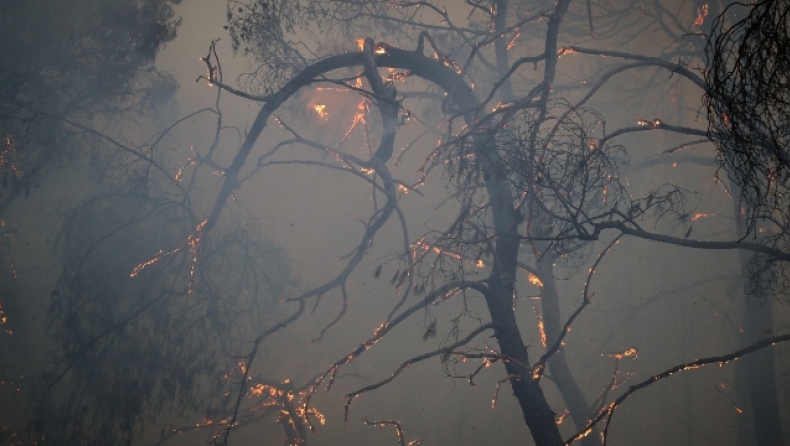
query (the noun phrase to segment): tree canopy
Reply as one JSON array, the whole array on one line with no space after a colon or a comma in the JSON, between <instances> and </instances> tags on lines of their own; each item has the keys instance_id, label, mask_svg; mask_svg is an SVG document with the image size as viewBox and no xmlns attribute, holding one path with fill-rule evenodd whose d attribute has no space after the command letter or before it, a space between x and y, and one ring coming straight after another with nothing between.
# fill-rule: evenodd
<instances>
[{"instance_id":1,"label":"tree canopy","mask_svg":"<svg viewBox=\"0 0 790 446\"><path fill-rule=\"evenodd\" d=\"M75 147L85 146L85 133L73 124L89 125L122 116L129 118L128 112L147 110L172 98L177 85L172 76L154 69L153 62L156 54L166 43L174 39L179 22L172 8L179 0L114 1L98 0L53 3L44 1L10 0L0 5L0 37L4 43L0 52L0 62L4 68L0 74L0 133L3 139L0 149L0 174L3 178L3 190L0 194L0 217L19 193L28 194L37 177L52 161L69 155Z\"/></svg>"}]
</instances>

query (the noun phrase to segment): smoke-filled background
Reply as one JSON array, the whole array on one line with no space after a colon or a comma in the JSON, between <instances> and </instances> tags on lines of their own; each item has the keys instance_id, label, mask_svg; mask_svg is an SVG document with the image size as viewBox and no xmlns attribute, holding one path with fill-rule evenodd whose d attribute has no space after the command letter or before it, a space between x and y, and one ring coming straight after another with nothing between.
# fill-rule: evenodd
<instances>
[{"instance_id":1,"label":"smoke-filled background","mask_svg":"<svg viewBox=\"0 0 790 446\"><path fill-rule=\"evenodd\" d=\"M704 1L492 1L76 0L65 2L7 0L0 5L0 176L0 445L217 444L361 445L636 444L781 445L790 435L788 290L787 137L787 1L735 6Z\"/></svg>"}]
</instances>

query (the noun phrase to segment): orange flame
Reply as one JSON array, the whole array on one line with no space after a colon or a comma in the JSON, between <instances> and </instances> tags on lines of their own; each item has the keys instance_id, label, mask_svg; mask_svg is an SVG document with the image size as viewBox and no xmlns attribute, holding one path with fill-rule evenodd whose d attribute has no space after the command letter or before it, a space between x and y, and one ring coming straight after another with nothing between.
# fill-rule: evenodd
<instances>
[{"instance_id":1,"label":"orange flame","mask_svg":"<svg viewBox=\"0 0 790 446\"><path fill-rule=\"evenodd\" d=\"M509 51L510 50L515 46L517 40L520 36L520 29L516 27L516 32L507 45L506 49Z\"/></svg>"},{"instance_id":2,"label":"orange flame","mask_svg":"<svg viewBox=\"0 0 790 446\"><path fill-rule=\"evenodd\" d=\"M562 47L558 52L558 56L564 56L562 55L573 54L577 52L572 48L568 47Z\"/></svg>"},{"instance_id":3,"label":"orange flame","mask_svg":"<svg viewBox=\"0 0 790 446\"><path fill-rule=\"evenodd\" d=\"M538 310L534 306L533 309L536 315L538 323L538 329L540 336L541 342L544 347L547 347L547 337L545 331L545 327L544 322L542 316Z\"/></svg>"},{"instance_id":4,"label":"orange flame","mask_svg":"<svg viewBox=\"0 0 790 446\"><path fill-rule=\"evenodd\" d=\"M328 114L326 110L326 105L324 104L316 104L315 106L314 104L314 109L318 115L322 118L326 118Z\"/></svg>"},{"instance_id":5,"label":"orange flame","mask_svg":"<svg viewBox=\"0 0 790 446\"><path fill-rule=\"evenodd\" d=\"M693 26L702 26L706 17L708 14L708 4L704 4L698 8L698 13L693 24Z\"/></svg>"},{"instance_id":6,"label":"orange flame","mask_svg":"<svg viewBox=\"0 0 790 446\"><path fill-rule=\"evenodd\" d=\"M715 213L711 212L706 212L708 213L703 212L699 212L694 215L691 220L694 221L696 221L702 218L706 218L715 215Z\"/></svg>"},{"instance_id":7,"label":"orange flame","mask_svg":"<svg viewBox=\"0 0 790 446\"><path fill-rule=\"evenodd\" d=\"M528 279L529 283L538 287L542 287L544 286L542 281L537 276L532 273L528 273Z\"/></svg>"},{"instance_id":8,"label":"orange flame","mask_svg":"<svg viewBox=\"0 0 790 446\"><path fill-rule=\"evenodd\" d=\"M378 42L374 47L374 51L372 51L376 54L386 54L387 52L387 45L382 42Z\"/></svg>"},{"instance_id":9,"label":"orange flame","mask_svg":"<svg viewBox=\"0 0 790 446\"><path fill-rule=\"evenodd\" d=\"M630 358L636 358L638 355L638 351L635 347L631 347L627 349L620 352L610 353L605 353L609 356L617 359Z\"/></svg>"}]
</instances>

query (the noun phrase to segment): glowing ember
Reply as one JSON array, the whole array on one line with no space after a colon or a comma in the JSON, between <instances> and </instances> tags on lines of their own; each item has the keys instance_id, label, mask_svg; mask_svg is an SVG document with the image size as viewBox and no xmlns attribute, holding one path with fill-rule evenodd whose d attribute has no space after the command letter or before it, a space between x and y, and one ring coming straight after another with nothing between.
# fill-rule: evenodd
<instances>
[{"instance_id":1,"label":"glowing ember","mask_svg":"<svg viewBox=\"0 0 790 446\"><path fill-rule=\"evenodd\" d=\"M520 29L516 27L516 32L509 42L506 47L508 51L512 49L515 45L517 40L520 36Z\"/></svg>"},{"instance_id":2,"label":"glowing ember","mask_svg":"<svg viewBox=\"0 0 790 446\"><path fill-rule=\"evenodd\" d=\"M608 353L604 353L604 355L618 359L629 358L636 358L638 354L636 347L631 347L627 349L620 352Z\"/></svg>"},{"instance_id":3,"label":"glowing ember","mask_svg":"<svg viewBox=\"0 0 790 446\"><path fill-rule=\"evenodd\" d=\"M563 47L559 49L558 56L564 56L562 55L573 54L577 52L573 49L569 47Z\"/></svg>"},{"instance_id":4,"label":"glowing ember","mask_svg":"<svg viewBox=\"0 0 790 446\"><path fill-rule=\"evenodd\" d=\"M706 17L708 14L708 4L704 4L698 8L698 13L693 24L693 26L702 26Z\"/></svg>"},{"instance_id":5,"label":"glowing ember","mask_svg":"<svg viewBox=\"0 0 790 446\"><path fill-rule=\"evenodd\" d=\"M375 45L374 49L374 53L377 54L386 54L387 52L387 45L384 43L379 42Z\"/></svg>"},{"instance_id":6,"label":"glowing ember","mask_svg":"<svg viewBox=\"0 0 790 446\"><path fill-rule=\"evenodd\" d=\"M411 72L407 71L408 72L395 72L393 71L391 75L384 79L390 82L397 81L403 81L407 78L411 76Z\"/></svg>"},{"instance_id":7,"label":"glowing ember","mask_svg":"<svg viewBox=\"0 0 790 446\"><path fill-rule=\"evenodd\" d=\"M516 105L512 103L500 103L498 104L492 108L492 112L496 112L510 107L514 105Z\"/></svg>"},{"instance_id":8,"label":"glowing ember","mask_svg":"<svg viewBox=\"0 0 790 446\"><path fill-rule=\"evenodd\" d=\"M711 212L706 213L704 212L699 212L694 215L691 220L694 221L696 221L702 218L706 218L715 215L715 213Z\"/></svg>"},{"instance_id":9,"label":"glowing ember","mask_svg":"<svg viewBox=\"0 0 790 446\"><path fill-rule=\"evenodd\" d=\"M547 347L547 337L545 331L545 327L544 322L540 313L534 306L533 309L537 318L538 324L538 329L540 336L541 342L544 347Z\"/></svg>"},{"instance_id":10,"label":"glowing ember","mask_svg":"<svg viewBox=\"0 0 790 446\"><path fill-rule=\"evenodd\" d=\"M326 105L324 104L315 104L314 109L318 115L322 118L326 118L328 114L326 110Z\"/></svg>"},{"instance_id":11,"label":"glowing ember","mask_svg":"<svg viewBox=\"0 0 790 446\"><path fill-rule=\"evenodd\" d=\"M181 181L183 177L184 171L190 166L195 164L196 160L193 158L188 158L186 164L180 168L179 169L174 177L175 181Z\"/></svg>"},{"instance_id":12,"label":"glowing ember","mask_svg":"<svg viewBox=\"0 0 790 446\"><path fill-rule=\"evenodd\" d=\"M349 128L345 134L341 141L345 141L351 134L356 127L360 124L365 124L366 115L368 111L366 100L362 100L357 106L357 111Z\"/></svg>"},{"instance_id":13,"label":"glowing ember","mask_svg":"<svg viewBox=\"0 0 790 446\"><path fill-rule=\"evenodd\" d=\"M538 287L543 287L543 282L537 276L532 273L528 273L528 281L529 283Z\"/></svg>"}]
</instances>

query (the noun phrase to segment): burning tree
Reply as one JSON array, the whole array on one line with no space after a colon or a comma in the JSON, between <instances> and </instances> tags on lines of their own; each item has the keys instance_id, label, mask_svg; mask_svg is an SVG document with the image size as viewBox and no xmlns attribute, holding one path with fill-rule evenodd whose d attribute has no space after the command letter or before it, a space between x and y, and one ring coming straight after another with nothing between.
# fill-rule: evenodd
<instances>
[{"instance_id":1,"label":"burning tree","mask_svg":"<svg viewBox=\"0 0 790 446\"><path fill-rule=\"evenodd\" d=\"M487 32L457 27L448 13L429 3L402 4L399 12L378 2L366 3L363 12L343 8L351 3L340 2L324 8L312 2L302 5L261 2L231 4L229 11L234 47L253 56L274 75L266 78L256 97L224 84L211 57L206 57L209 84L265 103L229 170L212 217L217 215L235 186L253 144L273 111L305 84L328 83L359 92L361 76L368 80L367 100L381 109L381 143L366 160L302 136L298 131L280 120L292 137L289 143L305 144L336 158L339 168L359 176L374 174L373 186L387 199L366 224L364 235L344 269L330 282L291 299L300 304L297 316L304 308L304 301L338 288L345 298L345 283L383 224L399 210L397 190L403 194L419 188L424 179L412 185L396 183L386 164L395 153L392 146L400 114L414 117L389 86L410 77L426 80L445 91L440 109L451 116L437 148L428 154L420 170L425 176L443 166L460 211L449 227L403 243L409 246L401 255L402 267L393 279L402 299L373 337L332 366L311 386L311 392L366 350L416 310L472 289L484 296L492 324L478 327L493 330L500 348L484 355L458 351L474 337L457 338L449 347L405 361L404 366L433 356L474 358L503 363L525 419L537 444L553 444L561 441L539 383L547 363L579 429L585 431L594 409L586 402L564 360L561 346L571 324L561 322L554 276L555 261L584 261L591 240L597 240L605 229L658 241L662 236L642 230L639 220L665 219L687 227L686 238L690 235L688 193L677 187L658 188L642 198L632 198L620 180L626 161L624 149L611 143L613 139L625 133L648 130L663 130L704 137L706 132L653 119L606 135L601 114L585 107L591 96L619 72L652 66L671 70L702 86L702 80L684 66L656 57L559 45L560 27L569 12L569 3L561 2L536 13L512 14L523 19L509 24L508 2L496 2L490 10L470 3L473 12L490 24ZM360 53L349 53L310 64L292 47L283 43L283 35L324 15L329 22L409 23L410 27L394 30L387 43L365 40ZM559 56L575 52L612 56L633 61L606 71L578 101L564 101L554 94ZM515 284L519 269L526 270L530 282L541 288L541 324L548 351L531 365L512 310L518 294ZM542 53L510 56L526 28L540 36ZM512 77L526 64L542 65L541 75L528 87L514 93ZM763 245L731 242L693 242L687 245L703 248L745 248L787 257ZM407 13L409 9L437 14L448 26L434 33ZM488 279L470 282L464 273L467 263L491 269ZM339 79L324 78L334 69L363 66L364 72ZM490 87L479 99L473 89L491 68ZM463 43L452 56L436 42L449 43L454 32ZM347 407L361 394L379 388L392 378L348 394ZM428 294L414 306L399 310L403 302L427 287ZM393 43L407 37L417 42L415 50L398 49ZM610 14L597 33L612 32L618 14ZM708 9L700 7L691 26L702 26ZM379 67L399 70L384 78L375 74ZM290 72L297 73L282 88L275 88ZM484 58L488 47L493 47L494 65ZM537 33L532 23L546 21L545 30ZM279 164L265 161L259 157L258 168ZM590 294L585 293L580 309L589 303ZM315 110L324 116L324 104ZM333 31L343 35L349 27ZM590 33L595 33L590 14Z\"/></svg>"},{"instance_id":2,"label":"burning tree","mask_svg":"<svg viewBox=\"0 0 790 446\"><path fill-rule=\"evenodd\" d=\"M228 25L234 49L250 57L255 65L239 86L224 79L215 41L203 59L207 72L201 79L224 93L262 104L253 123L242 132L239 147L224 152L223 115L216 106L216 134L207 151L195 151L180 170L156 164L176 193L151 189L150 195L178 203L178 227L147 248L152 253L129 269L131 290L137 275L155 275L171 284L163 290L188 300L203 288L212 292L193 304L218 306L199 312L198 322L229 304L225 291L212 284L212 245L209 241L245 202L244 192L255 179L288 165L310 166L354 177L367 185L371 207L356 242L328 281L284 299L289 315L259 327L249 323L251 346L240 355L235 387L224 412L189 427L162 431L163 442L176 431L210 429L210 441L225 445L235 433L276 409L289 444L305 444L322 418L313 405L320 388L330 388L381 340L422 315L425 321L424 341L446 330L441 346L404 358L391 374L345 394L345 422L355 402L391 384L410 366L436 357L450 376L474 381L496 369L495 406L501 386L510 386L535 445L556 445L577 440L589 445L605 443L613 413L630 394L680 371L728 362L788 338L787 334L770 337L730 353L686 362L649 377L612 400L613 392L631 376L620 371L625 361L637 357L634 346L603 354L611 370L593 398L564 356L571 329L594 299L593 277L619 242L629 237L700 249L750 250L783 266L790 258L787 250L758 241L696 239L692 224L713 214L697 210L701 196L689 188L667 183L642 191L630 184L632 150L617 142L628 135L667 132L696 138L668 150L670 162L705 162L675 154L680 148L709 141L707 132L660 116L652 119L607 118L596 95L611 88L614 77L632 74L644 84L636 92L645 97L677 91L680 81L706 90L706 83L688 65L700 55L706 39L685 34L705 25L709 5L685 11L684 23L669 23L658 5L638 13L604 2L518 4L501 0L486 2L467 1L460 16L429 2L337 1L228 1ZM365 264L366 256L393 226L399 233L398 250L374 268L374 278L397 269L389 281L398 296L368 337L300 384L258 378L256 370L273 336L292 329L326 296L338 296L342 302L336 315L316 332L316 342L344 325L349 307L349 285ZM436 193L431 180L438 176L444 181L446 215L415 237L408 199ZM583 289L564 318L557 275L587 269ZM634 32L622 23L632 19L643 29L656 26L668 48L655 57L627 49L655 36L647 31ZM221 182L202 211L194 203L208 173L221 176ZM336 121L335 130L319 137L294 120ZM394 427L401 445L407 444L408 427L395 420L365 421L369 425ZM348 113L319 95L330 90L337 97L353 97L356 109ZM550 377L568 411L559 414L544 385ZM440 323L433 310L457 304L460 308L456 317ZM526 324L536 326L542 347L526 343ZM528 298L537 302L528 322L517 311ZM397 169L419 157L416 179ZM486 313L476 316L467 306L477 297ZM591 41L621 45L615 50L583 46ZM634 92L614 87L627 108ZM603 56L613 64L578 60L586 55ZM571 432L560 432L566 414L575 425ZM671 93L681 110L689 103L684 95ZM320 35L316 42L294 41L306 35ZM567 74L568 69L587 74L580 81ZM280 140L261 138L267 131L280 136ZM357 150L351 142L361 140L366 150ZM291 105L301 99L307 107Z\"/></svg>"}]
</instances>

